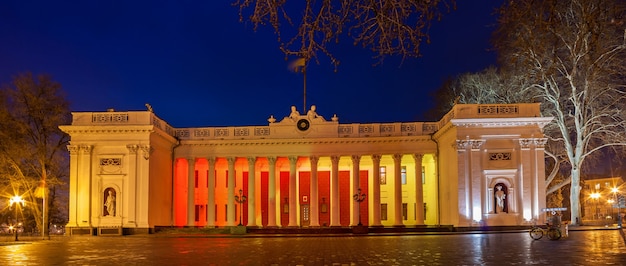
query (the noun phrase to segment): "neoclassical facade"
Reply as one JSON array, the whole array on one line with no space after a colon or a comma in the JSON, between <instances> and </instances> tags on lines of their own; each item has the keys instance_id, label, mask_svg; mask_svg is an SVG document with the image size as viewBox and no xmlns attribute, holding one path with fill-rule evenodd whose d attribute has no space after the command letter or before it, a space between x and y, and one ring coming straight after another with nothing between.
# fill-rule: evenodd
<instances>
[{"instance_id":1,"label":"neoclassical facade","mask_svg":"<svg viewBox=\"0 0 626 266\"><path fill-rule=\"evenodd\" d=\"M59 127L70 135L70 192L68 232L72 234L121 234L150 233L157 227L225 227L241 225L262 228L301 227L347 227L356 225L394 227L433 225L449 225L457 227L520 225L545 219L544 152L545 140L542 129L552 118L541 117L539 104L480 105L458 104L438 122L341 124L336 115L326 120L313 106L303 115L293 106L290 114L280 119L271 116L265 126L174 128L150 111L74 112L72 124Z\"/></svg>"}]
</instances>

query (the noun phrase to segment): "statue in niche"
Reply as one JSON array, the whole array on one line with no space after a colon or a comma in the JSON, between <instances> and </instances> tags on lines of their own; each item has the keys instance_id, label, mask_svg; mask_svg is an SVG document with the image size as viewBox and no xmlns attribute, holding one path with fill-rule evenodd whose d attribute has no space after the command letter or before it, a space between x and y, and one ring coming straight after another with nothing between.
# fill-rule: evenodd
<instances>
[{"instance_id":1,"label":"statue in niche","mask_svg":"<svg viewBox=\"0 0 626 266\"><path fill-rule=\"evenodd\" d=\"M116 208L116 196L115 189L111 188L107 188L104 193L105 197L104 206L104 211L103 216L115 216Z\"/></svg>"},{"instance_id":2,"label":"statue in niche","mask_svg":"<svg viewBox=\"0 0 626 266\"><path fill-rule=\"evenodd\" d=\"M505 185L500 183L497 183L495 187L494 198L495 196L495 213L508 213L507 199L506 195L507 193L507 189Z\"/></svg>"}]
</instances>

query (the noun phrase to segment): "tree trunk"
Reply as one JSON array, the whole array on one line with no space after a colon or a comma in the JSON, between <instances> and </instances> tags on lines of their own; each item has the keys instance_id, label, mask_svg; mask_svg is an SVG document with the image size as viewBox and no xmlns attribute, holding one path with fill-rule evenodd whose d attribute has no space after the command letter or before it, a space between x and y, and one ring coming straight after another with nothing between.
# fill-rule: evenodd
<instances>
[{"instance_id":1,"label":"tree trunk","mask_svg":"<svg viewBox=\"0 0 626 266\"><path fill-rule=\"evenodd\" d=\"M580 172L578 167L574 167L571 172L570 207L571 214L570 221L572 225L580 225L580 186Z\"/></svg>"}]
</instances>

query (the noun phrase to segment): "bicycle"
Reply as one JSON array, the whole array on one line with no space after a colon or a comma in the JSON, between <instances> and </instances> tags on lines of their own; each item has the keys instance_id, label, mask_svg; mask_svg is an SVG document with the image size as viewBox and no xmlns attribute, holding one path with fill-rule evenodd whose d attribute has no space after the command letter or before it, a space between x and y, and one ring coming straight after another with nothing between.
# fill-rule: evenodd
<instances>
[{"instance_id":1,"label":"bicycle","mask_svg":"<svg viewBox=\"0 0 626 266\"><path fill-rule=\"evenodd\" d=\"M551 225L547 222L547 228L545 229L541 227L535 225L529 232L531 238L535 240L538 240L542 238L544 234L547 235L548 239L553 240L557 240L561 238L562 237L560 229L560 226L556 225L558 226Z\"/></svg>"}]
</instances>

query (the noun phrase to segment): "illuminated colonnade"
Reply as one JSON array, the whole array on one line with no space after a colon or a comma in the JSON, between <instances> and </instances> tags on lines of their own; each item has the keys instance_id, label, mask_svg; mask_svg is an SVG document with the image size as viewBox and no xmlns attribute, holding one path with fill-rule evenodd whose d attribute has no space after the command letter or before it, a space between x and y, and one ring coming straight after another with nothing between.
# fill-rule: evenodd
<instances>
[{"instance_id":1,"label":"illuminated colonnade","mask_svg":"<svg viewBox=\"0 0 626 266\"><path fill-rule=\"evenodd\" d=\"M74 112L72 124L59 127L70 135L69 221L67 227L70 234L129 234L153 232L157 227L227 227L242 224L252 227L342 227L358 225L396 227L430 225L446 225L462 227L481 225L521 225L545 218L540 209L545 208L543 126L552 119L540 116L539 104L512 104L508 105L457 105L438 122L411 122L356 124L340 124L336 115L327 121L312 109L306 116L295 112L279 121L271 115L266 126L173 128L150 111ZM367 196L360 204L352 198L359 188ZM245 195L248 199L240 205L236 198Z\"/></svg>"}]
</instances>

